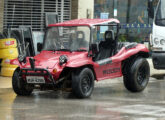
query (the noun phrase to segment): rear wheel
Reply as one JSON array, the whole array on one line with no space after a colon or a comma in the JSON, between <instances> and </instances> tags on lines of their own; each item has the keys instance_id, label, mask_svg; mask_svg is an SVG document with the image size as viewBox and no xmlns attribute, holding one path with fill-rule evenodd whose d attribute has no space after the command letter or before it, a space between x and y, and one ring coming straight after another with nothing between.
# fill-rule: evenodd
<instances>
[{"instance_id":1,"label":"rear wheel","mask_svg":"<svg viewBox=\"0 0 165 120\"><path fill-rule=\"evenodd\" d=\"M92 94L94 87L94 76L92 70L88 68L83 68L77 71L73 72L72 77L72 89L75 96L81 98L85 98L90 97L91 93Z\"/></svg>"},{"instance_id":2,"label":"rear wheel","mask_svg":"<svg viewBox=\"0 0 165 120\"><path fill-rule=\"evenodd\" d=\"M32 93L33 89L31 86L27 85L20 75L20 68L17 68L14 72L12 79L12 86L14 91L17 95L26 96L30 95Z\"/></svg>"},{"instance_id":3,"label":"rear wheel","mask_svg":"<svg viewBox=\"0 0 165 120\"><path fill-rule=\"evenodd\" d=\"M134 60L130 63L132 64L126 65L126 73L124 75L124 84L127 89L132 92L138 92L143 91L146 87L148 83L149 79L150 71L150 69L148 61L144 58L138 58Z\"/></svg>"}]
</instances>

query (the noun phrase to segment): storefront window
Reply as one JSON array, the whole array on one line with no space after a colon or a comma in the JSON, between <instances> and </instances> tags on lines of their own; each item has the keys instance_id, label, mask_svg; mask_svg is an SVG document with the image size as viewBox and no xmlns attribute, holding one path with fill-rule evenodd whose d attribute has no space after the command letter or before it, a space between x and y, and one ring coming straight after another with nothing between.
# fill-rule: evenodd
<instances>
[{"instance_id":1,"label":"storefront window","mask_svg":"<svg viewBox=\"0 0 165 120\"><path fill-rule=\"evenodd\" d=\"M117 9L117 16L114 16L121 21L122 28L120 32L121 33L119 38L121 42L122 41L126 41L139 42L147 41L150 33L151 33L152 22L153 21L148 19L148 12L147 10L148 2L147 0L143 1L145 0L95 0L95 18L100 18L101 13L109 13L109 18L113 18L115 12L113 11Z\"/></svg>"},{"instance_id":2,"label":"storefront window","mask_svg":"<svg viewBox=\"0 0 165 120\"><path fill-rule=\"evenodd\" d=\"M95 7L95 13L94 14L95 18L100 18L101 13L109 13L109 17L113 17L113 0L95 0L95 4L94 9Z\"/></svg>"}]
</instances>

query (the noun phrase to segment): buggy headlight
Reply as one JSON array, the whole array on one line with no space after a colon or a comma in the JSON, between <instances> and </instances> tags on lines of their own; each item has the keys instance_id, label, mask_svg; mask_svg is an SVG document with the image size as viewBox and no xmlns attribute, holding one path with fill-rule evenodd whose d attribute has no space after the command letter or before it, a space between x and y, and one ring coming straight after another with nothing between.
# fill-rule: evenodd
<instances>
[{"instance_id":1,"label":"buggy headlight","mask_svg":"<svg viewBox=\"0 0 165 120\"><path fill-rule=\"evenodd\" d=\"M158 38L154 38L154 42L157 46L159 43L159 42Z\"/></svg>"},{"instance_id":2,"label":"buggy headlight","mask_svg":"<svg viewBox=\"0 0 165 120\"><path fill-rule=\"evenodd\" d=\"M23 62L26 63L26 57L23 55L19 55L18 58L19 62Z\"/></svg>"},{"instance_id":3,"label":"buggy headlight","mask_svg":"<svg viewBox=\"0 0 165 120\"><path fill-rule=\"evenodd\" d=\"M60 65L61 65L67 62L68 59L66 55L63 55L59 57L59 61Z\"/></svg>"},{"instance_id":4,"label":"buggy headlight","mask_svg":"<svg viewBox=\"0 0 165 120\"><path fill-rule=\"evenodd\" d=\"M161 39L160 42L161 45L165 45L165 40L163 39Z\"/></svg>"}]
</instances>

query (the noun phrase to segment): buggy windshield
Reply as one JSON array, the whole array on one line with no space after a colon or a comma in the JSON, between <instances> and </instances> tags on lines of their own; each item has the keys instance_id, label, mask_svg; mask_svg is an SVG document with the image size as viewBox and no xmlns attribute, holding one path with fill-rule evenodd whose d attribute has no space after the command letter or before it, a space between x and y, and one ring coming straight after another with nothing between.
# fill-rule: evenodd
<instances>
[{"instance_id":1,"label":"buggy windshield","mask_svg":"<svg viewBox=\"0 0 165 120\"><path fill-rule=\"evenodd\" d=\"M76 26L72 27L51 27L47 30L44 43L43 50L47 50L62 51L87 51L89 49L90 35L90 28L86 26Z\"/></svg>"}]
</instances>

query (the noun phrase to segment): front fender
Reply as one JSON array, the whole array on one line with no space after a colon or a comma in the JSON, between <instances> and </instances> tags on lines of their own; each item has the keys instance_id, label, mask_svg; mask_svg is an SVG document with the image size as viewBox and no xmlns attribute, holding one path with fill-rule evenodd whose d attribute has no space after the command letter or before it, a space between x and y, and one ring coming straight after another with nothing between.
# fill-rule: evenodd
<instances>
[{"instance_id":1,"label":"front fender","mask_svg":"<svg viewBox=\"0 0 165 120\"><path fill-rule=\"evenodd\" d=\"M9 64L16 65L20 66L20 63L18 59L13 59L9 62L11 63Z\"/></svg>"},{"instance_id":2,"label":"front fender","mask_svg":"<svg viewBox=\"0 0 165 120\"><path fill-rule=\"evenodd\" d=\"M69 67L74 68L83 66L88 65L93 65L94 63L92 60L92 58L87 58L89 59L80 59L76 60L78 59L70 61L66 64L66 67Z\"/></svg>"},{"instance_id":3,"label":"front fender","mask_svg":"<svg viewBox=\"0 0 165 120\"><path fill-rule=\"evenodd\" d=\"M21 68L28 63L29 63L29 58L31 57L26 57L26 63L20 63L18 59L19 58L14 59L10 61L10 64L15 65L17 65Z\"/></svg>"},{"instance_id":4,"label":"front fender","mask_svg":"<svg viewBox=\"0 0 165 120\"><path fill-rule=\"evenodd\" d=\"M112 57L112 62L119 62L124 60L128 58L141 52L144 53L149 53L149 51L147 47L145 45L141 44L137 44L136 46L132 48L126 49L126 47L123 47L116 55Z\"/></svg>"}]
</instances>

